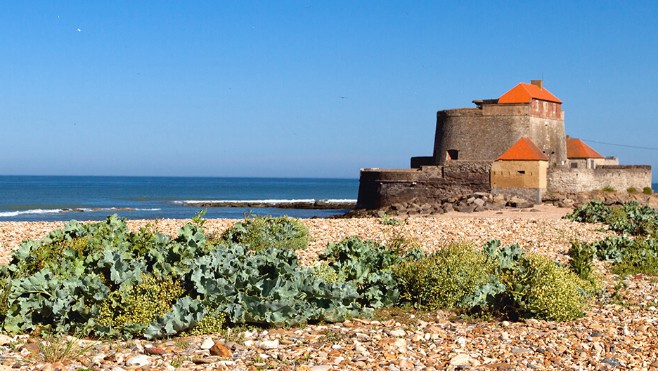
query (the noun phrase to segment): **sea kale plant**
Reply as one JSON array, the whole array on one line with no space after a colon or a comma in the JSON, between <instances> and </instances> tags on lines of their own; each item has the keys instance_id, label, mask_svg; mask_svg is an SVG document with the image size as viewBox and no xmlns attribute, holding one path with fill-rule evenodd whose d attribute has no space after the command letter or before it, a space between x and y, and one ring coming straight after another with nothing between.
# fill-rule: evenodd
<instances>
[{"instance_id":1,"label":"sea kale plant","mask_svg":"<svg viewBox=\"0 0 658 371\"><path fill-rule=\"evenodd\" d=\"M645 205L641 205L636 202L629 202L621 206L607 206L599 202L593 201L574 210L567 218L581 222L599 222L607 224L611 230L621 235L608 237L603 240L587 244L577 241L572 242L570 253L572 260L572 265L579 265L582 258L581 254L594 255L599 259L613 263L612 272L619 274L632 274L641 273L653 275L658 275L658 210Z\"/></svg>"},{"instance_id":2,"label":"sea kale plant","mask_svg":"<svg viewBox=\"0 0 658 371\"><path fill-rule=\"evenodd\" d=\"M391 248L374 241L364 240L358 237L349 237L338 243L330 243L325 253L320 255L321 265L315 269L327 280L338 282L344 282L355 288L359 295L358 301L366 307L377 308L398 304L400 294L396 277L393 268L405 261L414 261L425 255L421 249L416 248L406 251Z\"/></svg>"},{"instance_id":3,"label":"sea kale plant","mask_svg":"<svg viewBox=\"0 0 658 371\"><path fill-rule=\"evenodd\" d=\"M238 222L224 232L221 238L225 243L241 245L251 250L259 250L268 248L287 249L295 250L304 249L308 246L308 230L306 226L298 220L287 217L255 216L249 216L243 221Z\"/></svg>"},{"instance_id":4,"label":"sea kale plant","mask_svg":"<svg viewBox=\"0 0 658 371\"><path fill-rule=\"evenodd\" d=\"M206 238L198 222L184 225L176 238L161 234L147 227L135 232L129 230L124 220L112 216L103 222L85 224L71 221L61 230L55 230L41 240L24 242L15 252L9 265L0 267L0 325L6 333L23 333L38 330L46 332L75 334L79 336L122 337L146 336L151 338L174 335L184 332L199 333L197 326L215 329L212 325L220 322L205 317L210 315L220 317L230 323L239 324L246 323L280 325L322 320L337 321L359 313L362 309L357 300L358 295L353 286L343 283L323 281L312 269L298 266L296 254L280 240L298 240L299 235L277 234L272 238L273 244L282 248L257 248L236 243L211 244ZM267 230L279 231L282 220L274 218L267 221L277 225Z\"/></svg>"},{"instance_id":5,"label":"sea kale plant","mask_svg":"<svg viewBox=\"0 0 658 371\"><path fill-rule=\"evenodd\" d=\"M652 208L646 205L641 205L634 201L629 202L621 206L608 206L599 201L591 201L576 209L565 217L573 221L589 223L603 223L608 225L610 229L618 233L637 236L658 238L658 210Z\"/></svg>"}]
</instances>

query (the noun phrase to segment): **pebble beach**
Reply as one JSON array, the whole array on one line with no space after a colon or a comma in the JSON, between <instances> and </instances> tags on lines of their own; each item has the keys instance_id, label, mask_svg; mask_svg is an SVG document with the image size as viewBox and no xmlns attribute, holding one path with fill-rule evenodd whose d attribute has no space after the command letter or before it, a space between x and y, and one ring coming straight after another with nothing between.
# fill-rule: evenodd
<instances>
[{"instance_id":1,"label":"pebble beach","mask_svg":"<svg viewBox=\"0 0 658 371\"><path fill-rule=\"evenodd\" d=\"M219 335L175 338L155 341L135 340L114 342L76 339L76 343L89 349L85 353L64 362L47 363L38 353L38 337L28 335L14 336L0 335L0 369L78 370L83 369L141 370L206 369L251 370L271 369L290 370L437 370L452 369L541 370L658 369L658 279L641 275L622 278L612 275L604 264L597 262L597 269L605 279L606 294L595 302L584 318L567 322L528 320L518 322L462 319L447 311L428 312L394 311L368 319L354 319L342 323L309 325L302 328L242 329ZM604 225L575 223L561 218L570 210L549 206L538 206L533 209L494 211L469 214L453 212L441 215L407 217L398 225L386 225L378 218L326 219L303 219L312 241L307 249L297 252L303 265L312 266L328 244L355 235L382 242L401 237L418 242L427 253L452 243L469 243L479 246L490 239L498 239L504 244L518 243L526 251L545 255L564 263L572 240L591 242L612 234ZM12 250L24 240L41 238L53 229L63 227L63 222L2 222L0 226L0 264L8 264ZM174 235L187 220L128 221L129 228L136 230L150 223L161 232ZM206 234L220 234L237 220L207 219L205 226Z\"/></svg>"}]
</instances>

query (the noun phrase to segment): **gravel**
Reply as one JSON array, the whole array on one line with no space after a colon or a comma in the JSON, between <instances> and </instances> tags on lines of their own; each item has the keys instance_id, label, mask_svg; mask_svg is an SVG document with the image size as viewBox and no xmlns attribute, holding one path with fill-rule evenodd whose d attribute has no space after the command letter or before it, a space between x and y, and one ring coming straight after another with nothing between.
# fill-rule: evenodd
<instances>
[{"instance_id":1,"label":"gravel","mask_svg":"<svg viewBox=\"0 0 658 371\"><path fill-rule=\"evenodd\" d=\"M427 313L408 311L391 312L386 318L355 319L341 323L312 325L300 328L238 330L229 334L169 339L155 342L141 340L106 342L78 341L79 345L89 345L89 350L79 357L57 363L47 363L36 352L37 337L25 335L0 338L0 368L56 370L97 369L236 369L329 370L352 369L401 370L485 369L499 370L626 369L640 370L658 368L658 279L641 275L623 278L610 274L606 265L598 263L598 271L605 276L606 293L581 319L568 322L529 320L519 322L462 320L445 311ZM328 243L355 235L383 242L402 237L418 241L428 253L449 243L464 242L479 245L490 239L500 239L503 244L519 243L522 248L565 262L570 240L595 241L611 234L603 225L574 223L560 218L568 210L538 207L537 211L465 214L452 213L435 216L407 218L400 225L385 225L377 218L349 219L305 219L312 240L308 249L298 252L303 265L313 265ZM63 223L5 223L0 223L0 262L7 263L11 251L24 239L41 238L54 228L62 227ZM163 232L173 234L186 220L128 221L130 229L138 229L150 223ZM206 232L218 235L236 220L208 220L205 225Z\"/></svg>"}]
</instances>

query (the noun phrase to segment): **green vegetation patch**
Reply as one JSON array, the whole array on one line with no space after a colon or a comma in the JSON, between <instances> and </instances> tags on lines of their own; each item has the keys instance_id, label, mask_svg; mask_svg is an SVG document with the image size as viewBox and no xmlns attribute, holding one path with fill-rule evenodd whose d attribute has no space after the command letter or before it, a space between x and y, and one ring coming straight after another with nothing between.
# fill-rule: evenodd
<instances>
[{"instance_id":1,"label":"green vegetation patch","mask_svg":"<svg viewBox=\"0 0 658 371\"><path fill-rule=\"evenodd\" d=\"M563 321L581 317L588 305L587 289L590 285L568 269L545 257L536 255L527 256L517 245L501 247L499 241L489 241L480 252L465 245L454 245L414 262L402 264L396 271L400 281L403 300L412 303L417 309L456 309L460 312L484 317L499 316L512 319L525 318L537 318Z\"/></svg>"},{"instance_id":2,"label":"green vegetation patch","mask_svg":"<svg viewBox=\"0 0 658 371\"><path fill-rule=\"evenodd\" d=\"M543 257L527 255L516 245L502 247L494 240L479 251L464 245L449 246L428 256L420 250L417 242L400 235L392 239L388 246L354 237L329 245L315 268L300 267L295 250L307 246L308 232L299 221L286 218L249 218L224 234L226 238L216 242L207 239L203 229L204 221L200 215L181 228L176 238L157 233L150 227L131 232L124 221L112 215L104 222L84 224L73 221L39 241L26 241L14 252L10 264L0 268L0 327L7 333L27 333L38 330L44 333L115 338L145 337L159 338L185 334L202 334L221 331L224 326L289 326L321 321L334 322L368 314L377 308L412 305L421 310L443 308L471 314L493 314L513 318L527 317L566 320L580 316L586 308L588 287L576 273ZM582 277L586 275L588 259L575 257L581 262L571 267ZM655 244L645 248L655 252Z\"/></svg>"},{"instance_id":3,"label":"green vegetation patch","mask_svg":"<svg viewBox=\"0 0 658 371\"><path fill-rule=\"evenodd\" d=\"M590 202L575 210L567 218L581 222L601 222L607 224L611 230L621 234L621 236L608 237L603 240L588 244L573 241L570 253L573 265L580 266L582 259L581 254L594 255L600 260L613 262L612 272L623 275L641 273L652 275L658 275L658 210L632 202L627 203L622 206L606 206L599 202Z\"/></svg>"},{"instance_id":4,"label":"green vegetation patch","mask_svg":"<svg viewBox=\"0 0 658 371\"><path fill-rule=\"evenodd\" d=\"M281 217L255 216L236 223L225 231L221 237L224 242L237 244L253 250L259 250L267 248L288 249L294 250L305 249L308 245L308 230L306 226L298 220L290 218L285 216Z\"/></svg>"}]
</instances>

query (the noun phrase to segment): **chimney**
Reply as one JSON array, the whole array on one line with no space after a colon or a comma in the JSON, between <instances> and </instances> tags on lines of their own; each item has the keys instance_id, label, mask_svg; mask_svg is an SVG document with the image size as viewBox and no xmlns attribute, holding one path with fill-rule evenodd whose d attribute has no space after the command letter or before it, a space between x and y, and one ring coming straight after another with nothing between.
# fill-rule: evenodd
<instances>
[{"instance_id":1,"label":"chimney","mask_svg":"<svg viewBox=\"0 0 658 371\"><path fill-rule=\"evenodd\" d=\"M531 84L536 86L540 88L541 90L543 87L543 80L531 80Z\"/></svg>"}]
</instances>

